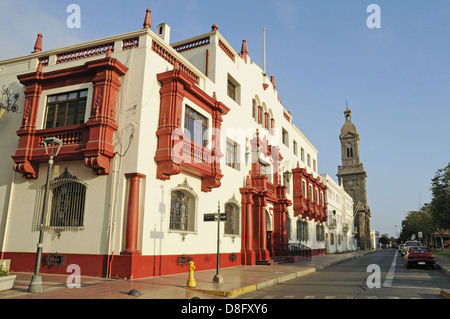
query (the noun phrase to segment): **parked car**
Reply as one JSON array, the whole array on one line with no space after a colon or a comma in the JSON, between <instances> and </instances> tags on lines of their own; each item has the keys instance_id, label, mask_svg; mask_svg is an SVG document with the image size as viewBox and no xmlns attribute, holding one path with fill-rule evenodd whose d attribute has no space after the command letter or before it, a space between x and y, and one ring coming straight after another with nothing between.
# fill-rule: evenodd
<instances>
[{"instance_id":1,"label":"parked car","mask_svg":"<svg viewBox=\"0 0 450 319\"><path fill-rule=\"evenodd\" d=\"M430 266L434 269L436 269L436 263L434 254L426 247L421 246L423 247L409 246L406 254L404 257L404 264L405 268L409 268L413 266Z\"/></svg>"},{"instance_id":2,"label":"parked car","mask_svg":"<svg viewBox=\"0 0 450 319\"><path fill-rule=\"evenodd\" d=\"M407 248L410 247L420 247L422 246L421 242L417 241L406 241L403 248L402 247L401 255L404 256L405 256Z\"/></svg>"}]
</instances>

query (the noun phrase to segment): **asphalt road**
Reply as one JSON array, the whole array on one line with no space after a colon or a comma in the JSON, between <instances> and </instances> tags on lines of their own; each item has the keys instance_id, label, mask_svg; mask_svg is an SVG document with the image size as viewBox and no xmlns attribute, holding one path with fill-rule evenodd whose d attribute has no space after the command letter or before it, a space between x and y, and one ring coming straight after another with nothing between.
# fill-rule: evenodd
<instances>
[{"instance_id":1,"label":"asphalt road","mask_svg":"<svg viewBox=\"0 0 450 319\"><path fill-rule=\"evenodd\" d=\"M384 249L334 266L275 286L250 293L240 296L241 299L445 299L439 294L442 289L450 289L450 277L441 271L428 268L418 268L406 269L403 264L402 258L396 249Z\"/></svg>"}]
</instances>

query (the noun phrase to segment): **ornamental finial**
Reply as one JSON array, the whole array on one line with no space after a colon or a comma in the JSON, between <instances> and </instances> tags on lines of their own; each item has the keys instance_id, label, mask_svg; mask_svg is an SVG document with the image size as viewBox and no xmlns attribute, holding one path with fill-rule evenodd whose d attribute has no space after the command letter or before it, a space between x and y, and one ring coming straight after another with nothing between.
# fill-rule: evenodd
<instances>
[{"instance_id":1,"label":"ornamental finial","mask_svg":"<svg viewBox=\"0 0 450 319\"><path fill-rule=\"evenodd\" d=\"M146 14L143 26L145 30L146 29L150 29L151 27L151 9L148 8L146 11Z\"/></svg>"},{"instance_id":2,"label":"ornamental finial","mask_svg":"<svg viewBox=\"0 0 450 319\"><path fill-rule=\"evenodd\" d=\"M35 53L43 51L42 50L42 40L43 36L40 32L37 36L36 43L35 41L34 51L31 53Z\"/></svg>"}]
</instances>

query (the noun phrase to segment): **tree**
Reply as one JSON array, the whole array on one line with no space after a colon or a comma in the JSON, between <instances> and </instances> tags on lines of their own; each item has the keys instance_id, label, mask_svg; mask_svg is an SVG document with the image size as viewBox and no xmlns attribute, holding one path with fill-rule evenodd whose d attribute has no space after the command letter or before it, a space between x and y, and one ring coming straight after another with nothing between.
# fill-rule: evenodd
<instances>
[{"instance_id":1,"label":"tree","mask_svg":"<svg viewBox=\"0 0 450 319\"><path fill-rule=\"evenodd\" d=\"M379 242L383 245L388 245L390 243L390 239L388 234L384 234L379 237Z\"/></svg>"},{"instance_id":2,"label":"tree","mask_svg":"<svg viewBox=\"0 0 450 319\"><path fill-rule=\"evenodd\" d=\"M438 228L443 229L450 229L450 162L445 169L439 169L432 180L431 190L432 194L432 200L430 206L430 210L433 217L433 221Z\"/></svg>"},{"instance_id":3,"label":"tree","mask_svg":"<svg viewBox=\"0 0 450 319\"><path fill-rule=\"evenodd\" d=\"M436 172L435 176L432 180L431 190L432 194L432 200L430 206L430 210L437 233L440 235L441 241L441 246L444 247L443 242L443 235L444 231L450 229L450 162L444 169L440 169Z\"/></svg>"},{"instance_id":4,"label":"tree","mask_svg":"<svg viewBox=\"0 0 450 319\"><path fill-rule=\"evenodd\" d=\"M421 232L423 236L423 242L427 243L435 230L433 219L431 214L429 205L425 205L418 211L413 211L409 212L406 218L402 222L402 231L400 236L404 242L405 241L410 240L413 234L418 238L418 233Z\"/></svg>"}]
</instances>

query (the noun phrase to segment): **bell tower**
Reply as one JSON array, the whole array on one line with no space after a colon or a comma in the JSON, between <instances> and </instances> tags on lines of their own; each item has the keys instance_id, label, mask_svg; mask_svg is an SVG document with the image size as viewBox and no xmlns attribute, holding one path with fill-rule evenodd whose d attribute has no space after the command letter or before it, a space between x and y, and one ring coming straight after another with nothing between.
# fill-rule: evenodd
<instances>
[{"instance_id":1,"label":"bell tower","mask_svg":"<svg viewBox=\"0 0 450 319\"><path fill-rule=\"evenodd\" d=\"M352 120L352 111L347 107L344 113L345 117L345 122L341 129L340 140L341 146L342 164L338 168L338 174L339 184L343 186L346 192L353 198L354 204L354 225L356 229L358 246L361 249L372 249L370 237L370 218L371 216L370 209L367 203L367 196L366 181L367 175L360 159L360 136Z\"/></svg>"}]
</instances>

